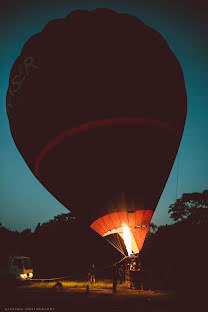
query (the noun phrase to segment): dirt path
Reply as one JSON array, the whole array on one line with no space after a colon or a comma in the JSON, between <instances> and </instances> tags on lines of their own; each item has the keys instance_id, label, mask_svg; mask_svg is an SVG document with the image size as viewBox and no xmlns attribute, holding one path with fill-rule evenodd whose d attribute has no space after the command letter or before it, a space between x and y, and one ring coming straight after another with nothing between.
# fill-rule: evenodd
<instances>
[{"instance_id":1,"label":"dirt path","mask_svg":"<svg viewBox=\"0 0 208 312\"><path fill-rule=\"evenodd\" d=\"M118 290L116 294L113 293L111 289L90 289L88 295L85 288L64 288L63 291L56 290L52 288L19 288L12 291L8 294L5 294L1 300L1 311L52 311L56 312L61 311L83 312L92 311L100 312L104 311L109 312L147 312L164 312L175 312L181 311L188 312L192 311L193 305L188 306L187 301L183 301L181 297L174 292L168 291L140 291L127 288Z\"/></svg>"}]
</instances>

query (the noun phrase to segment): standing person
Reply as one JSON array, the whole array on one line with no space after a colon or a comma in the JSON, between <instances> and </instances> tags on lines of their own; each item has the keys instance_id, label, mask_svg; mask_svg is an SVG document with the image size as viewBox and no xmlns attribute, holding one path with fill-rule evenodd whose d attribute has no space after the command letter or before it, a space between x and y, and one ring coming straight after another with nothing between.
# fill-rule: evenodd
<instances>
[{"instance_id":1,"label":"standing person","mask_svg":"<svg viewBox=\"0 0 208 312\"><path fill-rule=\"evenodd\" d=\"M113 293L116 293L117 283L117 274L118 276L117 272L117 268L116 264L113 264L113 277L112 275L113 279Z\"/></svg>"},{"instance_id":2,"label":"standing person","mask_svg":"<svg viewBox=\"0 0 208 312\"><path fill-rule=\"evenodd\" d=\"M137 270L140 271L142 266L142 265L141 261L138 257L136 263L137 261Z\"/></svg>"},{"instance_id":3,"label":"standing person","mask_svg":"<svg viewBox=\"0 0 208 312\"><path fill-rule=\"evenodd\" d=\"M121 264L118 270L118 273L120 281L120 284L122 284L124 279L124 274L123 267Z\"/></svg>"},{"instance_id":4,"label":"standing person","mask_svg":"<svg viewBox=\"0 0 208 312\"><path fill-rule=\"evenodd\" d=\"M88 275L88 279L91 283L95 283L95 266L93 263L89 271Z\"/></svg>"}]
</instances>

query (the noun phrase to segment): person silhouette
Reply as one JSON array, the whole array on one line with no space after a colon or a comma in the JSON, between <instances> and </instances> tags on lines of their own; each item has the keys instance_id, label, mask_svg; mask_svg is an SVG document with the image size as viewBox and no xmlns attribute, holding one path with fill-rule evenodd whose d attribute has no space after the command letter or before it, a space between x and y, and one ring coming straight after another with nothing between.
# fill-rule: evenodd
<instances>
[{"instance_id":1,"label":"person silhouette","mask_svg":"<svg viewBox=\"0 0 208 312\"><path fill-rule=\"evenodd\" d=\"M92 265L89 271L88 275L88 279L90 283L95 283L96 282L95 275L95 264L92 264Z\"/></svg>"}]
</instances>

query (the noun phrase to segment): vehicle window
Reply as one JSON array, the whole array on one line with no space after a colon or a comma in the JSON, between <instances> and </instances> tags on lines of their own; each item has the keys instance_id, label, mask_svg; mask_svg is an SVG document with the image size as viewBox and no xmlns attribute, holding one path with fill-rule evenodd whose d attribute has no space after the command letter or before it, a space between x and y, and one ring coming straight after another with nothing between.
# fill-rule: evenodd
<instances>
[{"instance_id":1,"label":"vehicle window","mask_svg":"<svg viewBox=\"0 0 208 312\"><path fill-rule=\"evenodd\" d=\"M19 259L15 258L12 264L12 265L16 266L20 269L24 268L23 267L22 259Z\"/></svg>"},{"instance_id":2,"label":"vehicle window","mask_svg":"<svg viewBox=\"0 0 208 312\"><path fill-rule=\"evenodd\" d=\"M23 264L26 270L27 269L31 269L32 268L31 259L29 258L23 258Z\"/></svg>"}]
</instances>

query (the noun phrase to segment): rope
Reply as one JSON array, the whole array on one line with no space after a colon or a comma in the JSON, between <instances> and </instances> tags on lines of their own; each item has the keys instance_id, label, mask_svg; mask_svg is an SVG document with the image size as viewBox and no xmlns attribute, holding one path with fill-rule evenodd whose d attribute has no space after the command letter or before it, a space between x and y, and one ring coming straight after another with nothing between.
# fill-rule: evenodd
<instances>
[{"instance_id":1,"label":"rope","mask_svg":"<svg viewBox=\"0 0 208 312\"><path fill-rule=\"evenodd\" d=\"M106 266L103 267L105 268L111 267L115 265L116 265L121 262L125 259L129 257L130 256L126 256L117 262L113 264Z\"/></svg>"},{"instance_id":2,"label":"rope","mask_svg":"<svg viewBox=\"0 0 208 312\"><path fill-rule=\"evenodd\" d=\"M122 249L118 249L120 248L114 243L110 240L105 237L106 240L114 247L121 253L125 256L125 254L120 250Z\"/></svg>"},{"instance_id":3,"label":"rope","mask_svg":"<svg viewBox=\"0 0 208 312\"><path fill-rule=\"evenodd\" d=\"M62 279L70 278L73 276L69 275L71 276L60 277L48 278L32 279L29 281L43 281L41 282L46 281L50 281ZM115 263L110 265L104 266L104 268L112 267L112 266L116 265L121 262L125 259L129 257L128 256L124 256L122 259Z\"/></svg>"},{"instance_id":4,"label":"rope","mask_svg":"<svg viewBox=\"0 0 208 312\"><path fill-rule=\"evenodd\" d=\"M31 281L48 281L53 280L64 279L72 277L71 275L70 276L60 277L50 278L46 278L34 279L29 280Z\"/></svg>"},{"instance_id":5,"label":"rope","mask_svg":"<svg viewBox=\"0 0 208 312\"><path fill-rule=\"evenodd\" d=\"M176 200L177 202L178 191L178 187L179 173L179 153L178 151L177 160L177 166L176 171L177 169L176 176Z\"/></svg>"}]
</instances>

